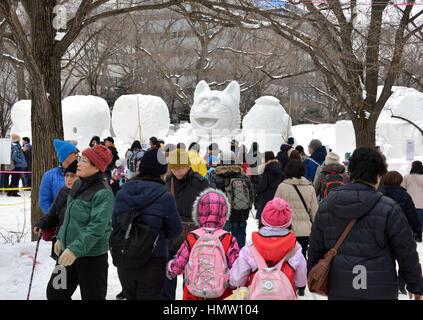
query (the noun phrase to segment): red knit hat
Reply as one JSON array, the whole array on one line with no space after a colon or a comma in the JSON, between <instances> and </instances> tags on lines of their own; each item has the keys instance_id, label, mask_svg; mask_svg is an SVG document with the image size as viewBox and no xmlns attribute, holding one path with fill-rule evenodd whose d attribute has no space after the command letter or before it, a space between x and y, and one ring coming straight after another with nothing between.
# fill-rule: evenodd
<instances>
[{"instance_id":1,"label":"red knit hat","mask_svg":"<svg viewBox=\"0 0 423 320\"><path fill-rule=\"evenodd\" d=\"M102 145L97 145L93 147L85 149L82 153L82 155L84 155L89 159L91 163L97 167L101 172L105 172L105 171L107 167L111 162L113 158L111 151L106 147Z\"/></svg>"},{"instance_id":2,"label":"red knit hat","mask_svg":"<svg viewBox=\"0 0 423 320\"><path fill-rule=\"evenodd\" d=\"M261 216L261 220L264 225L268 227L278 227L287 228L291 224L292 216L291 210L288 204L285 200L276 197L272 200L268 202L262 212Z\"/></svg>"}]
</instances>

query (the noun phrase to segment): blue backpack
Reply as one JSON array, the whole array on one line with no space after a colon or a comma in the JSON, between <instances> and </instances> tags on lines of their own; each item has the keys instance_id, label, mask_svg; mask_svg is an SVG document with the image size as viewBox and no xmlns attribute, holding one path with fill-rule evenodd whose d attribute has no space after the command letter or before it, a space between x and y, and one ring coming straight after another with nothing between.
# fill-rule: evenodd
<instances>
[{"instance_id":1,"label":"blue backpack","mask_svg":"<svg viewBox=\"0 0 423 320\"><path fill-rule=\"evenodd\" d=\"M133 172L136 172L137 168L138 162L140 159L140 157L138 155L139 152L134 152L128 157L127 161L128 169Z\"/></svg>"}]
</instances>

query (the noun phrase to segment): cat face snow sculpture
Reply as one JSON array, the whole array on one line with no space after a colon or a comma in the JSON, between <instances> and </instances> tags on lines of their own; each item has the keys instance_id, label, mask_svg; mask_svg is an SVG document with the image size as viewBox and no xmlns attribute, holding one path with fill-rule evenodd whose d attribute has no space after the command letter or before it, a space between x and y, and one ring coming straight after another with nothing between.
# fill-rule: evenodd
<instances>
[{"instance_id":1,"label":"cat face snow sculpture","mask_svg":"<svg viewBox=\"0 0 423 320\"><path fill-rule=\"evenodd\" d=\"M239 108L240 94L240 86L236 81L232 81L225 90L221 91L215 90L211 90L207 83L203 80L197 84L194 94L194 102L190 114L190 120L192 127L196 134L220 134L229 133L239 129L241 120Z\"/></svg>"}]
</instances>

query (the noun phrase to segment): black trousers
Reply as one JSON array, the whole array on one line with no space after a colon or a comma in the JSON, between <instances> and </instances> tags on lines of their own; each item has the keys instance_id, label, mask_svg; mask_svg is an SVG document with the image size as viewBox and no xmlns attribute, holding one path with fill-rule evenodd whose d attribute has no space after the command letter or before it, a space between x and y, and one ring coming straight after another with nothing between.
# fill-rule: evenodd
<instances>
[{"instance_id":1,"label":"black trousers","mask_svg":"<svg viewBox=\"0 0 423 320\"><path fill-rule=\"evenodd\" d=\"M21 173L13 173L11 174L12 178L11 179L10 188L18 188L19 186L19 181L21 178ZM17 171L24 171L24 168L19 167L15 167L15 168L13 171L19 172ZM16 195L18 194L18 190L9 191L11 192L9 193L12 194Z\"/></svg>"},{"instance_id":2,"label":"black trousers","mask_svg":"<svg viewBox=\"0 0 423 320\"><path fill-rule=\"evenodd\" d=\"M117 268L119 277L125 296L128 300L160 300L162 290L166 276L165 277L167 258L152 258L151 261L141 268L133 269L127 269Z\"/></svg>"},{"instance_id":3,"label":"black trousers","mask_svg":"<svg viewBox=\"0 0 423 320\"><path fill-rule=\"evenodd\" d=\"M63 272L57 270L57 265L51 277L47 287L47 300L70 300L79 284L82 300L105 300L107 293L108 263L108 253L102 255L93 257L85 257L77 258L73 264L65 268ZM66 277L66 286L60 285L61 288L58 288L58 277L62 277L64 272ZM63 266L62 268L58 270L63 270Z\"/></svg>"}]
</instances>

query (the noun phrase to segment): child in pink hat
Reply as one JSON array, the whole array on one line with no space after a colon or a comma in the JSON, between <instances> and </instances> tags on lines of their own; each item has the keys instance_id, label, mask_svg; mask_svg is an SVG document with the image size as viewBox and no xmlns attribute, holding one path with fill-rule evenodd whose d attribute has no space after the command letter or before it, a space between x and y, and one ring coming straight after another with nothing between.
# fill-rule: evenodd
<instances>
[{"instance_id":1,"label":"child in pink hat","mask_svg":"<svg viewBox=\"0 0 423 320\"><path fill-rule=\"evenodd\" d=\"M296 240L295 236L289 229L292 219L291 210L287 202L280 198L275 198L268 202L263 210L259 224L259 232L252 232L252 237L241 250L238 258L234 263L230 271L230 285L233 287L249 286L251 283L258 268L252 252L249 246L254 246L266 262L268 267L273 267L287 255L286 261L282 264L282 270L290 281L294 291L298 288L303 289L298 293L302 296L307 282L307 270L306 261L302 253L302 247Z\"/></svg>"}]
</instances>

